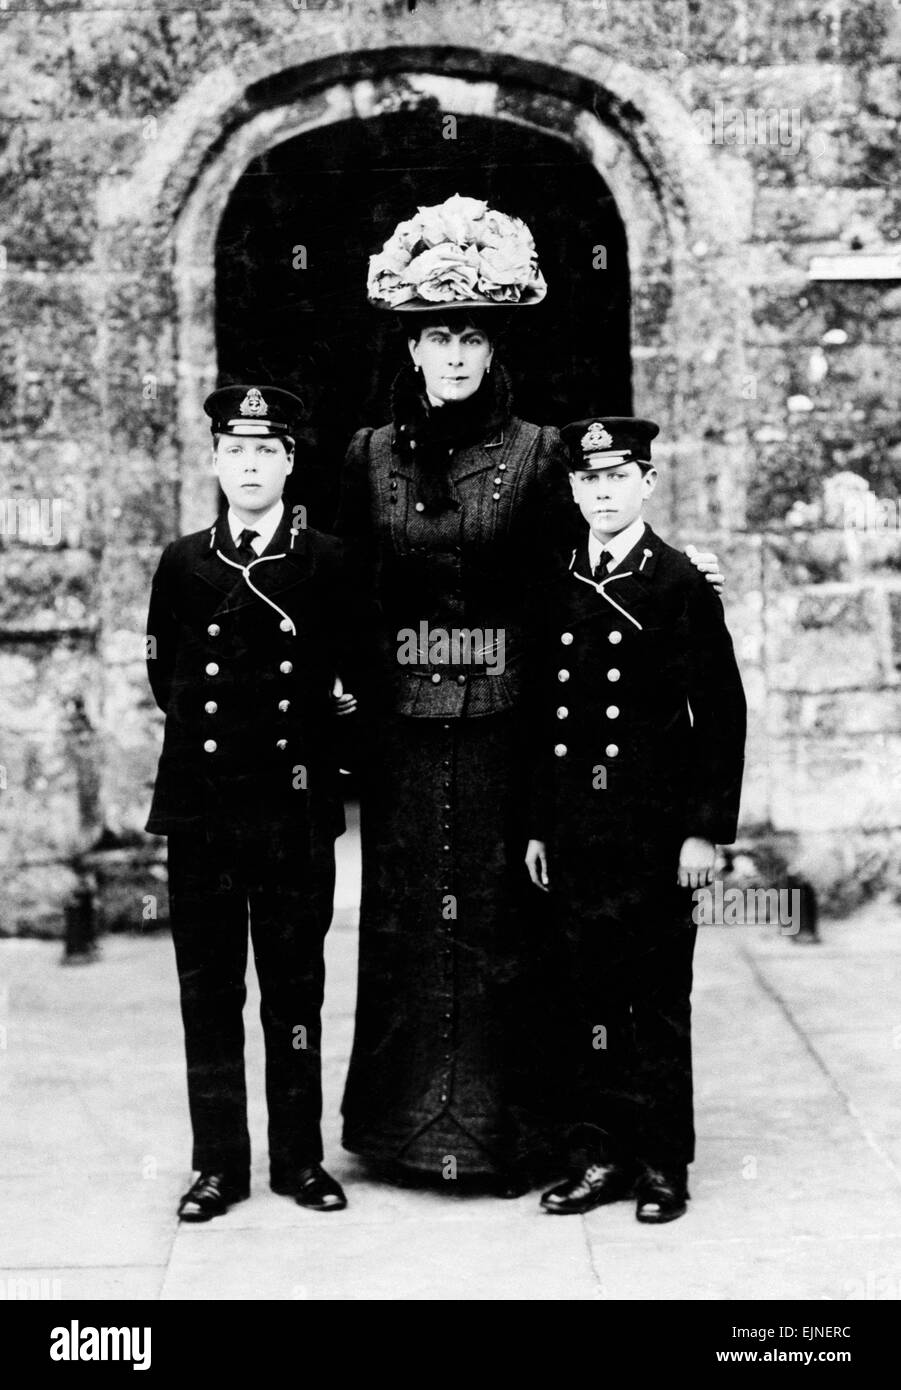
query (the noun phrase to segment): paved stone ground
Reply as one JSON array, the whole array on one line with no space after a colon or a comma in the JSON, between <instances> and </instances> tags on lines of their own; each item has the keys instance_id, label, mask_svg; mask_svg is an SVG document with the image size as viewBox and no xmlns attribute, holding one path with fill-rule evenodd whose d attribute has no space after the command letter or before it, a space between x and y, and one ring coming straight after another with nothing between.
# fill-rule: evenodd
<instances>
[{"instance_id":1,"label":"paved stone ground","mask_svg":"<svg viewBox=\"0 0 901 1390\"><path fill-rule=\"evenodd\" d=\"M0 941L7 1046L0 1053L0 1150L3 1156L0 1292L91 1299L569 1299L898 1298L901 1294L901 924L897 907L876 903L849 921L824 925L824 945L804 948L763 928L711 928L700 931L695 999L699 1155L688 1217L664 1228L639 1227L628 1203L566 1220L540 1215L536 1193L513 1202L397 1189L371 1182L338 1144L338 1107L352 1027L357 876L354 838L344 837L337 922L328 940L325 1091L327 1163L348 1186L352 1206L342 1215L307 1214L266 1187L261 1048L254 981L248 1006L251 1123L256 1155L253 1198L208 1226L179 1228L173 1210L186 1181L189 1141L175 975L169 939L165 935L107 939L101 960L89 967L60 969L57 943Z\"/></svg>"}]
</instances>

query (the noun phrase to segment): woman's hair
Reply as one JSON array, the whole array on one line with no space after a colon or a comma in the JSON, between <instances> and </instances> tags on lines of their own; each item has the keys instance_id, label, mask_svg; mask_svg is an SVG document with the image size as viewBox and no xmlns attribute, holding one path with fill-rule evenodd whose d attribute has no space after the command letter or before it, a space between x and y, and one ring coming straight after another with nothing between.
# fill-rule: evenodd
<instances>
[{"instance_id":1,"label":"woman's hair","mask_svg":"<svg viewBox=\"0 0 901 1390\"><path fill-rule=\"evenodd\" d=\"M400 313L399 316L404 337L418 340L427 328L442 327L452 332L461 332L467 329L474 329L484 334L492 344L496 343L509 326L509 316L501 309L460 308L436 306L435 310Z\"/></svg>"}]
</instances>

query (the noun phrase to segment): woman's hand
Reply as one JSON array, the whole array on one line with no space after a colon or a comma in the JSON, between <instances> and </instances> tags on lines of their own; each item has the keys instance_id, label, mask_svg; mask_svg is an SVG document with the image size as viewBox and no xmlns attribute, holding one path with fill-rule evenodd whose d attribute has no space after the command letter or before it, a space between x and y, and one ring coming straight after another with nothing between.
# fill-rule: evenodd
<instances>
[{"instance_id":1,"label":"woman's hand","mask_svg":"<svg viewBox=\"0 0 901 1390\"><path fill-rule=\"evenodd\" d=\"M549 887L546 846L544 842L534 839L530 839L526 851L525 860L532 883L542 891L547 892Z\"/></svg>"},{"instance_id":2,"label":"woman's hand","mask_svg":"<svg viewBox=\"0 0 901 1390\"><path fill-rule=\"evenodd\" d=\"M687 545L685 549L685 553L698 570L705 575L708 583L714 588L717 593L721 593L724 585L724 576L719 569L719 561L715 552L699 552L694 545Z\"/></svg>"},{"instance_id":3,"label":"woman's hand","mask_svg":"<svg viewBox=\"0 0 901 1390\"><path fill-rule=\"evenodd\" d=\"M340 677L336 676L331 694L335 714L339 717L353 713L357 707L357 700L354 695L344 692L343 685Z\"/></svg>"},{"instance_id":4,"label":"woman's hand","mask_svg":"<svg viewBox=\"0 0 901 1390\"><path fill-rule=\"evenodd\" d=\"M716 856L716 846L710 842L700 837L687 837L683 844L680 854L678 874L678 882L680 886L695 889L705 887L712 882L715 868Z\"/></svg>"}]
</instances>

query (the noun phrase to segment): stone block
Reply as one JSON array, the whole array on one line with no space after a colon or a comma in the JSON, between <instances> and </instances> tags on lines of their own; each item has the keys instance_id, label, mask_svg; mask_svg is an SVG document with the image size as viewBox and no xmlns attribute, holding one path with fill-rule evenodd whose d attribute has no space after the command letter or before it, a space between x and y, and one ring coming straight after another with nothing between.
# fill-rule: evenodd
<instances>
[{"instance_id":1,"label":"stone block","mask_svg":"<svg viewBox=\"0 0 901 1390\"><path fill-rule=\"evenodd\" d=\"M820 345L829 358L833 350L847 343L892 344L899 340L898 311L901 306L901 290L889 282L880 284L823 281L780 286L759 281L750 287L751 311L751 333L754 341L764 343L787 341L799 346L803 344ZM840 344L829 343L826 334L843 334Z\"/></svg>"},{"instance_id":2,"label":"stone block","mask_svg":"<svg viewBox=\"0 0 901 1390\"><path fill-rule=\"evenodd\" d=\"M690 50L692 55L706 55L725 62L761 66L831 61L835 55L835 39L828 9L820 0L795 0L791 6L780 5L777 0L767 0L753 11L753 21L743 0L727 0L715 6L697 6L690 9Z\"/></svg>"},{"instance_id":3,"label":"stone block","mask_svg":"<svg viewBox=\"0 0 901 1390\"><path fill-rule=\"evenodd\" d=\"M52 372L68 375L84 375L96 348L96 282L89 272L63 275L46 272L17 273L13 271L4 278L4 314L0 330L0 351L4 356L22 354L25 366L43 373Z\"/></svg>"},{"instance_id":4,"label":"stone block","mask_svg":"<svg viewBox=\"0 0 901 1390\"><path fill-rule=\"evenodd\" d=\"M897 53L895 45L901 38L901 27L898 22L897 11L893 6L886 6L878 0L864 0L859 3L842 8L838 36L838 51L843 61L860 65L864 68L870 67L878 57L888 58Z\"/></svg>"},{"instance_id":5,"label":"stone block","mask_svg":"<svg viewBox=\"0 0 901 1390\"><path fill-rule=\"evenodd\" d=\"M200 0L188 10L164 3L140 12L125 4L117 13L104 13L103 9L80 15L72 30L71 94L75 108L90 111L100 108L118 116L160 117L206 71L232 60L242 42L259 48L282 28L296 29L299 17L286 7L256 6L253 10L238 11L218 0Z\"/></svg>"},{"instance_id":6,"label":"stone block","mask_svg":"<svg viewBox=\"0 0 901 1390\"><path fill-rule=\"evenodd\" d=\"M768 183L797 181L819 183L826 187L843 186L897 188L899 161L894 121L890 118L859 111L839 118L814 123L802 150L803 160L793 166L786 160L776 161L773 166L760 166L760 177Z\"/></svg>"},{"instance_id":7,"label":"stone block","mask_svg":"<svg viewBox=\"0 0 901 1390\"><path fill-rule=\"evenodd\" d=\"M672 286L668 278L645 280L633 287L631 311L632 315L632 342L643 348L653 347L658 348L665 343L665 327L672 308Z\"/></svg>"},{"instance_id":8,"label":"stone block","mask_svg":"<svg viewBox=\"0 0 901 1390\"><path fill-rule=\"evenodd\" d=\"M164 840L155 837L142 848L132 847L93 854L87 857L96 886L95 898L98 932L137 932L158 930L169 925L169 907Z\"/></svg>"},{"instance_id":9,"label":"stone block","mask_svg":"<svg viewBox=\"0 0 901 1390\"><path fill-rule=\"evenodd\" d=\"M852 410L882 410L892 398L894 356L888 347L867 344L802 347L787 342L776 347L749 347L745 358L753 385L750 412L765 420L787 420L793 413L828 413L839 417L850 403ZM798 397L807 398L806 412L797 410Z\"/></svg>"},{"instance_id":10,"label":"stone block","mask_svg":"<svg viewBox=\"0 0 901 1390\"><path fill-rule=\"evenodd\" d=\"M100 685L96 661L89 641L71 639L9 643L0 648L0 757L6 785L0 792L0 856L7 865L62 860L88 845L99 829L100 813L98 798L101 725Z\"/></svg>"},{"instance_id":11,"label":"stone block","mask_svg":"<svg viewBox=\"0 0 901 1390\"><path fill-rule=\"evenodd\" d=\"M103 711L105 734L102 774L102 797L105 822L116 835L132 836L143 831L147 819L162 741L163 716L154 704L148 683L145 663L141 661L108 667Z\"/></svg>"},{"instance_id":12,"label":"stone block","mask_svg":"<svg viewBox=\"0 0 901 1390\"><path fill-rule=\"evenodd\" d=\"M895 733L850 738L844 734L836 738L802 737L772 743L770 757L771 776L770 813L775 830L805 833L846 830L883 832L901 824L901 740Z\"/></svg>"},{"instance_id":13,"label":"stone block","mask_svg":"<svg viewBox=\"0 0 901 1390\"><path fill-rule=\"evenodd\" d=\"M4 556L4 583L0 591L0 624L6 632L35 633L93 632L96 626L96 567L91 554L83 550L56 549L35 544L23 545L7 541Z\"/></svg>"},{"instance_id":14,"label":"stone block","mask_svg":"<svg viewBox=\"0 0 901 1390\"><path fill-rule=\"evenodd\" d=\"M693 540L697 534L724 533L744 525L745 502L746 451L742 442L706 438L692 430L687 438L683 436L674 446L667 443L655 447L655 456L659 457L659 481L653 505L649 512L650 519L659 518L665 534L677 533Z\"/></svg>"},{"instance_id":15,"label":"stone block","mask_svg":"<svg viewBox=\"0 0 901 1390\"><path fill-rule=\"evenodd\" d=\"M114 451L106 495L105 514L107 538L115 545L163 546L177 534L177 508L179 456L173 439L174 424L149 417L132 420L128 441L113 435ZM135 435L139 437L145 431L147 440L156 440L153 448L143 449L134 444Z\"/></svg>"},{"instance_id":16,"label":"stone block","mask_svg":"<svg viewBox=\"0 0 901 1390\"><path fill-rule=\"evenodd\" d=\"M705 335L698 324L699 337L694 351L679 363L678 391L687 408L692 434L719 440L742 428L745 416L745 403L743 392L748 369L743 353L735 343L723 339L722 333Z\"/></svg>"},{"instance_id":17,"label":"stone block","mask_svg":"<svg viewBox=\"0 0 901 1390\"><path fill-rule=\"evenodd\" d=\"M83 266L90 262L96 230L95 197L99 175L89 158L63 160L59 144L60 132L50 125L25 122L11 126L0 161L0 177L14 193L6 200L4 241L9 264L19 270Z\"/></svg>"},{"instance_id":18,"label":"stone block","mask_svg":"<svg viewBox=\"0 0 901 1390\"><path fill-rule=\"evenodd\" d=\"M687 50L691 42L687 7L680 4L661 3L657 0L635 0L625 4L612 0L596 4L590 0L586 3L573 4L571 23L575 23L575 32L583 32L593 27L595 39L626 55L640 51L652 67L673 65L680 56L685 63L689 58ZM528 22L528 10L522 16Z\"/></svg>"},{"instance_id":19,"label":"stone block","mask_svg":"<svg viewBox=\"0 0 901 1390\"><path fill-rule=\"evenodd\" d=\"M859 581L869 576L891 579L901 571L901 529L883 529L805 530L789 529L781 536L773 533L768 536L768 546L774 568L780 568L783 582L799 585L805 585L839 581L846 582Z\"/></svg>"},{"instance_id":20,"label":"stone block","mask_svg":"<svg viewBox=\"0 0 901 1390\"><path fill-rule=\"evenodd\" d=\"M692 106L708 113L712 131L720 131L726 147L741 151L744 146L733 142L742 131L766 130L767 112L797 110L803 131L809 122L833 116L841 109L858 110L861 99L861 80L858 74L843 64L824 62L819 63L759 65L719 62L695 63L690 70ZM730 110L744 112L742 120L729 116ZM716 120L717 104L722 115ZM749 113L764 112L760 118Z\"/></svg>"},{"instance_id":21,"label":"stone block","mask_svg":"<svg viewBox=\"0 0 901 1390\"><path fill-rule=\"evenodd\" d=\"M796 243L807 247L827 243L846 243L850 230L860 228L873 237L883 235L882 219L885 215L894 216L892 200L888 189L880 187L862 188L813 187L788 189L778 186L758 185L755 189L753 220L753 239L766 243L771 241ZM769 292L765 284L754 288L763 296ZM774 288L771 292L775 297L780 292Z\"/></svg>"},{"instance_id":22,"label":"stone block","mask_svg":"<svg viewBox=\"0 0 901 1390\"><path fill-rule=\"evenodd\" d=\"M794 530L799 521L797 503L811 503L815 514L821 502L824 485L837 474L851 472L863 478L880 504L882 516L890 523L896 496L900 446L894 441L894 431L887 423L885 433L868 433L852 416L863 411L820 416L812 412L791 415L783 426L757 421L752 428L753 461L748 478L748 525L765 531L784 527Z\"/></svg>"},{"instance_id":23,"label":"stone block","mask_svg":"<svg viewBox=\"0 0 901 1390\"><path fill-rule=\"evenodd\" d=\"M0 44L0 59L6 79L0 98L0 121L48 120L63 117L69 108L69 91L66 69L66 59L70 52L67 33L69 18L66 14L31 11L20 8L14 17L7 8Z\"/></svg>"},{"instance_id":24,"label":"stone block","mask_svg":"<svg viewBox=\"0 0 901 1390\"><path fill-rule=\"evenodd\" d=\"M99 582L103 605L103 625L99 640L104 665L132 663L143 659L147 609L152 579L161 555L162 545L127 546L120 544L110 544L105 551L99 574ZM167 541L175 538L177 533L174 525Z\"/></svg>"},{"instance_id":25,"label":"stone block","mask_svg":"<svg viewBox=\"0 0 901 1390\"><path fill-rule=\"evenodd\" d=\"M0 879L0 937L22 935L52 938L62 936L65 922L64 911L65 903L78 884L77 876L69 865L62 862L31 866L11 864Z\"/></svg>"},{"instance_id":26,"label":"stone block","mask_svg":"<svg viewBox=\"0 0 901 1390\"><path fill-rule=\"evenodd\" d=\"M901 893L898 868L901 863L901 832L894 830L879 830L868 833L850 827L839 830L799 835L791 866L814 884L823 915L843 917L877 894L888 891L897 902Z\"/></svg>"},{"instance_id":27,"label":"stone block","mask_svg":"<svg viewBox=\"0 0 901 1390\"><path fill-rule=\"evenodd\" d=\"M823 353L827 369L814 396L815 402L831 394L833 407L850 399L856 408L879 410L897 394L897 353L892 353L886 345L858 343L839 347L827 355Z\"/></svg>"},{"instance_id":28,"label":"stone block","mask_svg":"<svg viewBox=\"0 0 901 1390\"><path fill-rule=\"evenodd\" d=\"M110 384L108 411L110 432L117 446L126 449L134 449L152 460L161 442L174 437L178 420L178 405L175 383L170 370L159 376L152 371L145 374L113 375Z\"/></svg>"},{"instance_id":29,"label":"stone block","mask_svg":"<svg viewBox=\"0 0 901 1390\"><path fill-rule=\"evenodd\" d=\"M161 554L161 548L154 543L141 546L118 543L112 538L104 553L102 568L102 582L105 592L115 596L116 610L111 615L110 627L115 628L118 624L117 620L122 614L140 611L142 605L146 606L149 596L151 582ZM179 533L174 525L166 541L175 539ZM131 629L132 624L130 620L121 625Z\"/></svg>"},{"instance_id":30,"label":"stone block","mask_svg":"<svg viewBox=\"0 0 901 1390\"><path fill-rule=\"evenodd\" d=\"M901 120L901 71L896 63L888 62L877 66L866 65L863 70L862 79L862 100L865 109L879 115L886 116Z\"/></svg>"},{"instance_id":31,"label":"stone block","mask_svg":"<svg viewBox=\"0 0 901 1390\"><path fill-rule=\"evenodd\" d=\"M50 534L52 541L59 530L59 543L70 549L88 548L95 538L92 527L97 514L96 495L95 449L81 436L78 441L23 437L14 441L0 438L0 534L11 543L16 539L20 516L26 522L26 535L18 539L28 540L29 527L35 516L34 503L37 507L38 535ZM15 503L10 522L9 502ZM16 491L6 490L13 479ZM19 502L24 502L27 510L23 515Z\"/></svg>"},{"instance_id":32,"label":"stone block","mask_svg":"<svg viewBox=\"0 0 901 1390\"><path fill-rule=\"evenodd\" d=\"M889 610L889 626L891 650L891 662L896 671L901 672L901 593L894 589L886 594Z\"/></svg>"},{"instance_id":33,"label":"stone block","mask_svg":"<svg viewBox=\"0 0 901 1390\"><path fill-rule=\"evenodd\" d=\"M772 689L779 691L804 691L813 693L860 688L879 688L888 676L880 655L884 617L879 594L872 589L832 584L797 590L787 590L769 595L765 613L767 663Z\"/></svg>"},{"instance_id":34,"label":"stone block","mask_svg":"<svg viewBox=\"0 0 901 1390\"><path fill-rule=\"evenodd\" d=\"M96 347L95 285L89 274L55 274L49 271L20 272L15 266L4 283L6 311L0 335L0 395L3 411L3 433L43 437L96 432L101 412L95 359ZM11 257L15 248L8 246Z\"/></svg>"},{"instance_id":35,"label":"stone block","mask_svg":"<svg viewBox=\"0 0 901 1390\"><path fill-rule=\"evenodd\" d=\"M10 375L0 371L0 395L3 399L7 434L18 438L29 437L51 439L97 438L101 419L97 378L83 374L62 375L53 372L15 371Z\"/></svg>"},{"instance_id":36,"label":"stone block","mask_svg":"<svg viewBox=\"0 0 901 1390\"><path fill-rule=\"evenodd\" d=\"M639 413L650 410L650 401L659 413L657 418L671 420L673 430L678 426L674 414L677 397L678 366L671 353L656 350L652 348L635 355L632 364L634 409Z\"/></svg>"},{"instance_id":37,"label":"stone block","mask_svg":"<svg viewBox=\"0 0 901 1390\"><path fill-rule=\"evenodd\" d=\"M818 694L772 691L768 700L768 723L772 736L782 740L795 738L828 739L867 737L885 734L891 735L901 727L901 691L896 688L862 691L856 690Z\"/></svg>"},{"instance_id":38,"label":"stone block","mask_svg":"<svg viewBox=\"0 0 901 1390\"><path fill-rule=\"evenodd\" d=\"M149 372L164 380L172 380L177 366L174 338L174 321L176 310L174 286L167 256L161 263L144 265L140 274L113 273L107 278L104 321L112 337L110 349L118 378L125 380L132 374L137 380ZM122 348L126 348L128 356L123 359Z\"/></svg>"},{"instance_id":39,"label":"stone block","mask_svg":"<svg viewBox=\"0 0 901 1390\"><path fill-rule=\"evenodd\" d=\"M747 829L768 822L770 813L769 801L770 781L766 740L760 737L756 738L749 734L746 750L746 757L741 797L740 832L743 836Z\"/></svg>"},{"instance_id":40,"label":"stone block","mask_svg":"<svg viewBox=\"0 0 901 1390\"><path fill-rule=\"evenodd\" d=\"M798 501L808 501L815 495L818 458L816 434L807 420L800 420L777 429L765 431L758 425L752 436L752 456L749 470L747 500L747 523L751 528L763 530L782 525L792 506ZM774 433L785 437L773 438Z\"/></svg>"}]
</instances>

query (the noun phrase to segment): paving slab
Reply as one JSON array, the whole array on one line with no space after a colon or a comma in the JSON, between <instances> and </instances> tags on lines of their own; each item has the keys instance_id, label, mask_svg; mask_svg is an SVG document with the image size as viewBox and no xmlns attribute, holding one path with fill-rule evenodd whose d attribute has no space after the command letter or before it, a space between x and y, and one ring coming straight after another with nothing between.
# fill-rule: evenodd
<instances>
[{"instance_id":1,"label":"paving slab","mask_svg":"<svg viewBox=\"0 0 901 1390\"><path fill-rule=\"evenodd\" d=\"M342 1220L346 1212L295 1222L289 1229L239 1228L230 1222L231 1213L212 1229L178 1233L162 1294L163 1299L382 1300L586 1300L598 1295L581 1224L536 1217L527 1231L519 1218L486 1222L423 1218L419 1220L372 1224Z\"/></svg>"},{"instance_id":2,"label":"paving slab","mask_svg":"<svg viewBox=\"0 0 901 1390\"><path fill-rule=\"evenodd\" d=\"M142 1266L115 1265L109 1266L57 1266L52 1268L0 1269L0 1290L4 1290L7 1299L36 1301L81 1300L93 1301L126 1300L156 1301L160 1298L165 1272L165 1264Z\"/></svg>"},{"instance_id":3,"label":"paving slab","mask_svg":"<svg viewBox=\"0 0 901 1390\"><path fill-rule=\"evenodd\" d=\"M0 1054L0 1222L4 1234L0 1288L11 1281L58 1281L64 1298L478 1300L819 1298L832 1300L901 1297L901 991L901 923L897 906L876 903L846 922L823 923L824 945L804 947L768 928L709 929L699 932L694 1003L698 1153L688 1217L661 1228L639 1226L632 1203L620 1203L579 1218L550 1218L538 1211L538 1191L511 1202L445 1188L404 1190L380 1182L340 1146L340 1096L352 1037L356 963L355 900L360 872L352 834L342 843L336 922L327 939L323 1127L328 1167L347 1185L351 1205L345 1213L313 1214L268 1191L259 995L252 968L248 978L247 1066L254 1165L252 1197L209 1226L179 1227L174 1206L189 1177L190 1140L176 980L170 940L162 932L106 939L100 961L77 969L60 968L58 943L0 940L0 982L7 1046Z\"/></svg>"}]
</instances>

